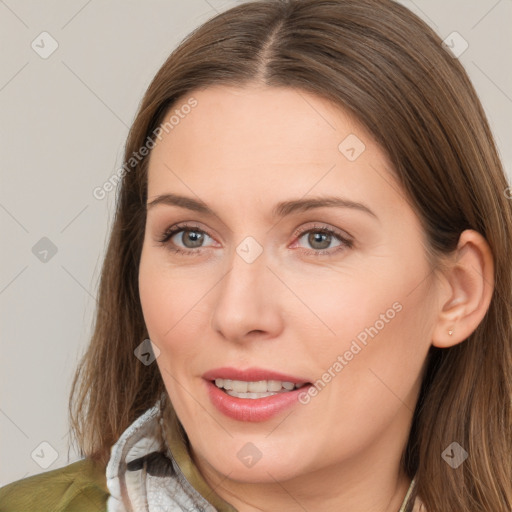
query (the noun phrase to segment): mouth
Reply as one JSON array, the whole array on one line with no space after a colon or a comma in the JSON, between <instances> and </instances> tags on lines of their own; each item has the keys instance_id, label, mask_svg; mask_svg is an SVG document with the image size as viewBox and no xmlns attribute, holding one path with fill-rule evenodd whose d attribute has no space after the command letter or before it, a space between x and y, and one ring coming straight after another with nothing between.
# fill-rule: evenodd
<instances>
[{"instance_id":1,"label":"mouth","mask_svg":"<svg viewBox=\"0 0 512 512\"><path fill-rule=\"evenodd\" d=\"M242 370L232 367L226 367L209 371L202 375L206 386L206 390L213 406L222 414L238 421L248 422L256 422L265 421L289 408L299 404L299 395L304 392L303 388L311 387L311 383L299 377L263 369L253 368Z\"/></svg>"}]
</instances>

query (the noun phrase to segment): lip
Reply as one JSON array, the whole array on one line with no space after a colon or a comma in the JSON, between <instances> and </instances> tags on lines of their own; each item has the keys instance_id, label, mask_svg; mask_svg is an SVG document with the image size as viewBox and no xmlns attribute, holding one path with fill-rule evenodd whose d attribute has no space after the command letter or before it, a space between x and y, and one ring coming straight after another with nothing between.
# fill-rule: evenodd
<instances>
[{"instance_id":1,"label":"lip","mask_svg":"<svg viewBox=\"0 0 512 512\"><path fill-rule=\"evenodd\" d=\"M249 381L276 380L284 382L292 382L300 385L310 382L305 379L298 377L260 368L250 368L243 370L231 367L223 367L221 368L213 369L206 372L202 376L205 380L212 381L219 378L234 380Z\"/></svg>"},{"instance_id":2,"label":"lip","mask_svg":"<svg viewBox=\"0 0 512 512\"><path fill-rule=\"evenodd\" d=\"M221 413L235 420L245 422L260 422L265 421L277 415L286 409L298 404L298 396L306 390L311 384L301 378L272 371L258 368L251 368L244 370L227 367L207 371L203 376L211 402ZM213 381L217 378L247 381L276 380L284 382L291 382L301 385L301 387L287 392L278 393L271 396L255 399L232 397L217 387Z\"/></svg>"}]
</instances>

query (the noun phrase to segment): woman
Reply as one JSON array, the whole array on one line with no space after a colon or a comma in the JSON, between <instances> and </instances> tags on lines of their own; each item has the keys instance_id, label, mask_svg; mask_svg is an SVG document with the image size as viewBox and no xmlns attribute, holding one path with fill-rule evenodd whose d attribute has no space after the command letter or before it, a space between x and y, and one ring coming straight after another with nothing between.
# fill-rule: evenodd
<instances>
[{"instance_id":1,"label":"woman","mask_svg":"<svg viewBox=\"0 0 512 512\"><path fill-rule=\"evenodd\" d=\"M74 381L70 403L72 423L84 461L8 485L0 493L1 510L43 509L47 510L370 511L510 511L512 507L512 410L511 281L512 219L506 180L483 109L461 64L444 49L438 36L406 8L387 0L272 0L246 3L217 16L192 33L161 67L145 95L127 141L116 216L103 268L95 332Z\"/></svg>"}]
</instances>

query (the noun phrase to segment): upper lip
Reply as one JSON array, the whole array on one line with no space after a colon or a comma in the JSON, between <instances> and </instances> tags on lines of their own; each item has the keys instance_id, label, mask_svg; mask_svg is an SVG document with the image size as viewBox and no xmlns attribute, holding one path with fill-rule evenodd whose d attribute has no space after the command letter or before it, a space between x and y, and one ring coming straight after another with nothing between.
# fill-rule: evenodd
<instances>
[{"instance_id":1,"label":"upper lip","mask_svg":"<svg viewBox=\"0 0 512 512\"><path fill-rule=\"evenodd\" d=\"M271 370L255 367L244 369L240 369L232 367L223 367L210 370L204 373L202 377L207 380L212 381L218 378L251 382L254 382L266 380L274 380L284 382L291 382L297 384L303 384L308 383L308 381L300 377L289 375Z\"/></svg>"}]
</instances>

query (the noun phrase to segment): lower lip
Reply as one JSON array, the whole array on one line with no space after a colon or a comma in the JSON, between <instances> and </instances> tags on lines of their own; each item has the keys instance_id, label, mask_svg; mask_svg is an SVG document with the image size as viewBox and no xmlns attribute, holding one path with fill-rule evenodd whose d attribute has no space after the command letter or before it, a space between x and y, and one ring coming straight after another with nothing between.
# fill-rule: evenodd
<instances>
[{"instance_id":1,"label":"lower lip","mask_svg":"<svg viewBox=\"0 0 512 512\"><path fill-rule=\"evenodd\" d=\"M261 422L270 419L291 406L298 403L298 396L310 387L310 384L291 391L277 393L271 396L255 399L232 397L219 388L212 381L205 381L207 386L210 399L215 407L222 413L227 416L238 421L251 422Z\"/></svg>"}]
</instances>

